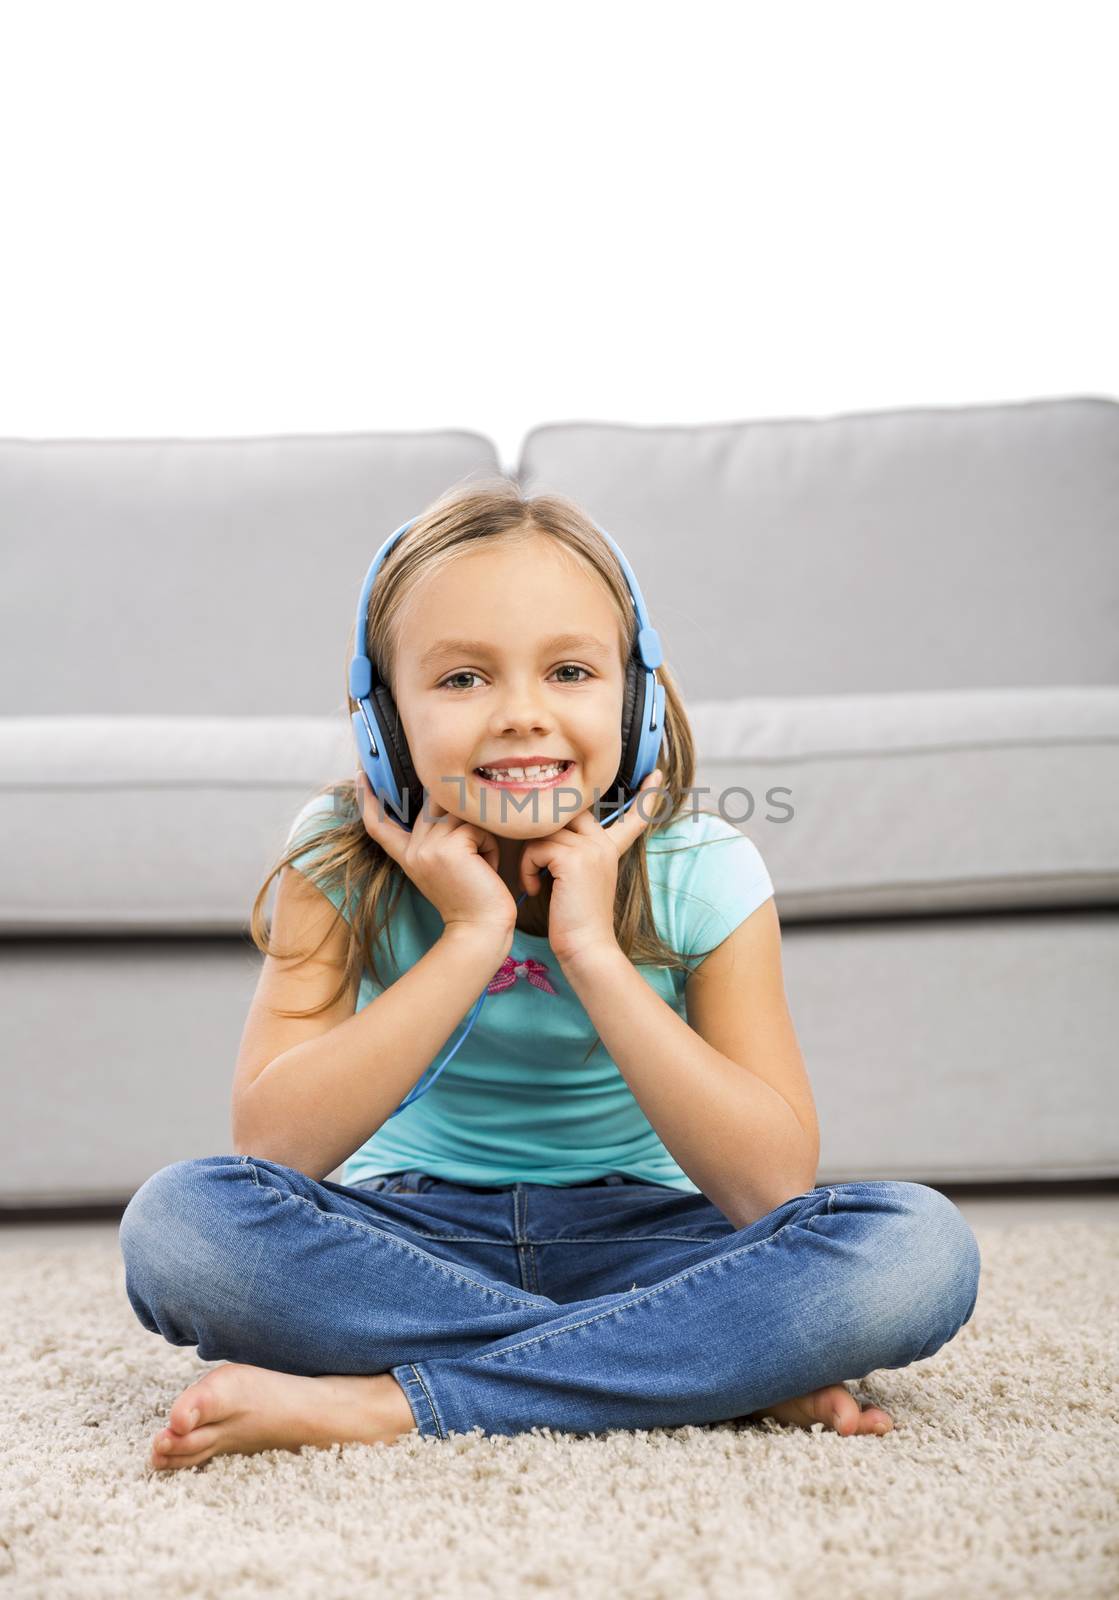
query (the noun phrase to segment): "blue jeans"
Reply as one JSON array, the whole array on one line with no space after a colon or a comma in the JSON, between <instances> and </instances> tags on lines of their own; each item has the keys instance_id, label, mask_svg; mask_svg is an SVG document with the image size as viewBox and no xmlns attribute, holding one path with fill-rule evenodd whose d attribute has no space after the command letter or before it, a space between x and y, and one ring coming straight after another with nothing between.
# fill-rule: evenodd
<instances>
[{"instance_id":1,"label":"blue jeans","mask_svg":"<svg viewBox=\"0 0 1119 1600\"><path fill-rule=\"evenodd\" d=\"M850 1182L814 1187L739 1230L705 1197L613 1173L586 1185L559 1187L526 1182L484 1189L409 1171L345 1186L249 1155L214 1155L164 1166L136 1190L118 1230L129 1301L144 1327L176 1345L196 1345L201 1360L245 1363L303 1375L392 1373L408 1398L419 1433L445 1438L452 1433L515 1434L539 1426L572 1433L710 1423L735 1418L814 1389L930 1357L968 1321L976 1303L981 1259L975 1237L956 1205L934 1188L907 1181Z\"/></svg>"}]
</instances>

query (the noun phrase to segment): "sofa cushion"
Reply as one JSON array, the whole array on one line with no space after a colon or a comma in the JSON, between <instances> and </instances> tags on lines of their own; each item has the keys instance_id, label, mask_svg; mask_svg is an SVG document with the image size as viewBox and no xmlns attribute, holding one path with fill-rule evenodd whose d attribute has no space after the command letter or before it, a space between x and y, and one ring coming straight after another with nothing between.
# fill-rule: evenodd
<instances>
[{"instance_id":1,"label":"sofa cushion","mask_svg":"<svg viewBox=\"0 0 1119 1600\"><path fill-rule=\"evenodd\" d=\"M1092 686L807 697L756 697L727 702L700 702L689 710L697 748L697 805L717 809L753 838L772 876L783 919L1119 904L1119 688Z\"/></svg>"},{"instance_id":2,"label":"sofa cushion","mask_svg":"<svg viewBox=\"0 0 1119 1600\"><path fill-rule=\"evenodd\" d=\"M8 843L7 868L0 886L0 933L235 933L247 929L253 897L284 844L293 815L320 785L356 772L357 759L348 717L227 717L80 716L0 718L0 826Z\"/></svg>"},{"instance_id":3,"label":"sofa cushion","mask_svg":"<svg viewBox=\"0 0 1119 1600\"><path fill-rule=\"evenodd\" d=\"M103 713L215 715L322 715L345 706L349 636L363 579L376 549L396 528L457 482L500 472L493 445L483 436L461 430L212 440L0 441L0 714Z\"/></svg>"},{"instance_id":4,"label":"sofa cushion","mask_svg":"<svg viewBox=\"0 0 1119 1600\"><path fill-rule=\"evenodd\" d=\"M1041 906L1088 906L1119 901L1119 689L1091 688L761 699L697 704L690 709L698 749L697 804L727 816L753 838L773 879L781 918L787 920ZM282 849L296 812L318 789L357 771L350 724L345 717L79 716L0 718L0 826L8 846L0 891L0 934L246 932L253 896Z\"/></svg>"},{"instance_id":5,"label":"sofa cushion","mask_svg":"<svg viewBox=\"0 0 1119 1600\"><path fill-rule=\"evenodd\" d=\"M529 493L557 492L574 498L620 543L638 576L665 651L689 699L1118 683L1119 668L1119 402L1102 398L1070 399L674 427L578 422L537 426L524 440L517 478Z\"/></svg>"}]
</instances>

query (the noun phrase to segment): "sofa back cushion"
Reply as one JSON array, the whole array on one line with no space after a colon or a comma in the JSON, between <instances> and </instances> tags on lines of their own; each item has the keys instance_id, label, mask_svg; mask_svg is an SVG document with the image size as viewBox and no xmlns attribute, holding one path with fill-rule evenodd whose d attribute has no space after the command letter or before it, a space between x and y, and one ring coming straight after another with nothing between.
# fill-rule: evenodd
<instances>
[{"instance_id":1,"label":"sofa back cushion","mask_svg":"<svg viewBox=\"0 0 1119 1600\"><path fill-rule=\"evenodd\" d=\"M461 479L501 471L492 442L474 432L434 431L213 440L0 441L0 715L71 713L318 715L346 709L347 643L367 565L388 534Z\"/></svg>"},{"instance_id":2,"label":"sofa back cushion","mask_svg":"<svg viewBox=\"0 0 1119 1600\"><path fill-rule=\"evenodd\" d=\"M618 541L635 567L666 653L688 698L707 700L744 697L1119 683L1119 404L1107 398L1073 398L801 419L661 427L582 422L538 426L525 438L517 475L528 492L559 492L575 499Z\"/></svg>"}]
</instances>

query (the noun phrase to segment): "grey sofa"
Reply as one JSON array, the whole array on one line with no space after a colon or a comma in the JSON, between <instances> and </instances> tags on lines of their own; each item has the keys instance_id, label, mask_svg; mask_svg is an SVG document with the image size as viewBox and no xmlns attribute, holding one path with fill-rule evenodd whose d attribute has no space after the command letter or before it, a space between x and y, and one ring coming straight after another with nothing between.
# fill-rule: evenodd
<instances>
[{"instance_id":1,"label":"grey sofa","mask_svg":"<svg viewBox=\"0 0 1119 1600\"><path fill-rule=\"evenodd\" d=\"M1119 1004L1119 406L1111 398L1079 398L688 427L555 423L529 431L514 470L528 491L572 495L619 541L635 567L697 730L700 804L717 804L755 839L775 882L789 1000L816 1094L823 1136L819 1182L902 1177L933 1184L1119 1176L1115 1081ZM435 432L200 441L0 442L0 1053L0 1207L121 1205L150 1173L179 1158L230 1150L229 1091L240 1034L261 961L247 933L248 907L299 806L320 784L353 771L345 687L347 637L369 556L386 535L453 483L503 470L490 441L474 432Z\"/></svg>"}]
</instances>

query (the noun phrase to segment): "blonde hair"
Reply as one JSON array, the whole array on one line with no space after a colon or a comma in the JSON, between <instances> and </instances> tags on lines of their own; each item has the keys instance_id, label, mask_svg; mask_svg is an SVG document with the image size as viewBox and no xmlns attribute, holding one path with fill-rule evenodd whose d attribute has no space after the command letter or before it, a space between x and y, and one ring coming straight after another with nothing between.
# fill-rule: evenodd
<instances>
[{"instance_id":1,"label":"blonde hair","mask_svg":"<svg viewBox=\"0 0 1119 1600\"><path fill-rule=\"evenodd\" d=\"M392 688L402 620L417 580L478 549L543 537L602 583L613 602L619 619L619 647L624 670L637 630L637 618L624 573L610 545L576 503L554 494L526 498L514 480L496 476L451 489L430 505L390 551L375 579L369 599L366 651L383 680ZM344 975L333 997L307 1010L278 1012L286 1017L309 1017L331 1006L368 971L381 989L387 987L376 962L375 945L383 931L394 963L391 924L406 878L402 868L369 836L359 811L355 777L317 790L332 797L334 818L315 840L295 839L272 868L254 899L249 925L254 945L262 952L287 960L315 955L344 914L340 911L314 952L281 952L273 948L262 908L272 879L312 845L318 855L302 869L315 885L342 891L344 907L352 907ZM653 915L645 850L634 846L619 859L614 915L616 941L632 962L690 973L709 950L687 957L660 938ZM636 802L651 818L637 844L664 831L680 816L695 775L694 740L672 672L664 663L655 670L665 692L663 741L656 763L661 769L658 803ZM348 711L358 710L348 691L348 669L355 645L351 626L345 664ZM543 877L540 903L545 915L550 901L552 879ZM716 839L678 847L692 850ZM584 1061L600 1041L596 1033Z\"/></svg>"}]
</instances>

